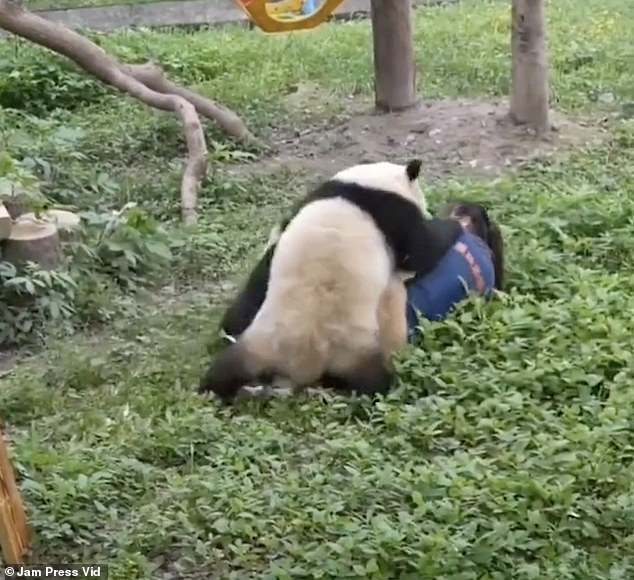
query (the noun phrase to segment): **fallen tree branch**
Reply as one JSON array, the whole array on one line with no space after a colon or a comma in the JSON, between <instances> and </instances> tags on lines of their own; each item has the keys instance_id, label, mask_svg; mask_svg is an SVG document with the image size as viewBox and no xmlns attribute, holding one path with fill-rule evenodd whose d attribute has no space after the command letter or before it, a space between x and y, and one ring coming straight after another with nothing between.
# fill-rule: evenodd
<instances>
[{"instance_id":1,"label":"fallen tree branch","mask_svg":"<svg viewBox=\"0 0 634 580\"><path fill-rule=\"evenodd\" d=\"M147 105L160 110L170 111L178 115L183 126L188 150L188 156L181 184L181 215L186 225L196 223L198 191L207 169L207 151L205 139L197 109L201 108L202 114L218 122L223 129L233 136L244 141L256 141L235 113L216 105L212 102L169 82L162 73L158 75L151 67L125 67L88 39L58 23L46 20L26 10L19 4L11 0L0 0L0 27L10 32L47 48L70 59L87 72L107 84L137 99ZM150 83L162 90L155 90L143 82L144 75ZM191 96L193 103L185 95ZM161 89L170 89L166 93Z\"/></svg>"},{"instance_id":2,"label":"fallen tree branch","mask_svg":"<svg viewBox=\"0 0 634 580\"><path fill-rule=\"evenodd\" d=\"M169 80L160 66L152 63L148 63L141 65L124 65L122 70L144 84L149 88L160 93L179 95L194 105L199 114L217 123L224 132L243 143L264 148L267 147L251 133L243 121L236 113L189 89L180 86Z\"/></svg>"}]
</instances>

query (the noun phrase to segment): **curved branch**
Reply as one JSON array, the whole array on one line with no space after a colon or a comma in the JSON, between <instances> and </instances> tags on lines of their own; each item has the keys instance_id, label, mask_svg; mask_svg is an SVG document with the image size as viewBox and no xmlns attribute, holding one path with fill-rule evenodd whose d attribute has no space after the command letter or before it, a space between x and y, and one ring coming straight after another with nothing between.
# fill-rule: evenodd
<instances>
[{"instance_id":1,"label":"curved branch","mask_svg":"<svg viewBox=\"0 0 634 580\"><path fill-rule=\"evenodd\" d=\"M181 96L193 104L200 115L215 122L229 135L246 144L267 148L264 144L251 133L243 121L236 113L201 95L191 90L176 84L168 79L160 66L152 63L147 63L140 65L126 65L122 67L125 72L141 82L151 89L164 94L172 94Z\"/></svg>"},{"instance_id":2,"label":"curved branch","mask_svg":"<svg viewBox=\"0 0 634 580\"><path fill-rule=\"evenodd\" d=\"M185 133L188 151L188 157L181 185L181 210L183 219L187 225L196 222L197 195L201 182L205 175L207 166L207 151L204 134L195 106L183 97L175 94L165 94L152 90L135 78L124 72L118 62L89 40L75 32L57 23L48 21L25 10L19 5L9 0L0 0L0 27L65 56L72 60L80 67L103 82L125 93L154 108L173 112L179 116Z\"/></svg>"}]
</instances>

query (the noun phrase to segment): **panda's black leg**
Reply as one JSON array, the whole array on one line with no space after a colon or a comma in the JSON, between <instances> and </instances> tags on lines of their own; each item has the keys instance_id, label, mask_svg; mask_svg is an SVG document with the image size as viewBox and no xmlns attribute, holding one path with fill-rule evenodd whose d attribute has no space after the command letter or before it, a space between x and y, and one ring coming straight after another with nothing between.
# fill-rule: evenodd
<instances>
[{"instance_id":1,"label":"panda's black leg","mask_svg":"<svg viewBox=\"0 0 634 580\"><path fill-rule=\"evenodd\" d=\"M268 287L272 259L276 245L269 247L252 271L245 285L241 290L239 294L225 312L220 326L228 335L238 338L248 327L253 321L265 299Z\"/></svg>"},{"instance_id":2,"label":"panda's black leg","mask_svg":"<svg viewBox=\"0 0 634 580\"><path fill-rule=\"evenodd\" d=\"M225 312L220 327L225 333L237 339L251 324L265 300L269 283L271 266L279 238L292 219L311 198L306 198L294 209L293 214L280 222L278 233L271 232L271 237L267 249L251 272L244 286L238 295Z\"/></svg>"},{"instance_id":3,"label":"panda's black leg","mask_svg":"<svg viewBox=\"0 0 634 580\"><path fill-rule=\"evenodd\" d=\"M336 372L330 371L324 374L322 378L322 383L324 387L347 392L351 392L364 395L386 394L392 385L394 377L392 372L388 367L382 353L378 352L368 357L363 359L353 367L343 372Z\"/></svg>"},{"instance_id":4,"label":"panda's black leg","mask_svg":"<svg viewBox=\"0 0 634 580\"><path fill-rule=\"evenodd\" d=\"M322 377L321 384L324 388L336 390L348 390L346 381L339 376L331 373L325 373Z\"/></svg>"},{"instance_id":5,"label":"panda's black leg","mask_svg":"<svg viewBox=\"0 0 634 580\"><path fill-rule=\"evenodd\" d=\"M200 394L212 391L224 402L230 402L234 399L240 388L252 382L258 377L259 373L252 355L240 341L230 346L221 352L217 356L201 379L199 389Z\"/></svg>"}]
</instances>

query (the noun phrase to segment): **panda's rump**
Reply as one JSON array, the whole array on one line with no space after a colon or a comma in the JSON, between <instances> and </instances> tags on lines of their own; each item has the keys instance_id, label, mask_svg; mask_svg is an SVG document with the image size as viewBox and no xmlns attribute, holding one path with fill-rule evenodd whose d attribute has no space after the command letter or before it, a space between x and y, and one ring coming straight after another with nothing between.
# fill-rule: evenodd
<instances>
[{"instance_id":1,"label":"panda's rump","mask_svg":"<svg viewBox=\"0 0 634 580\"><path fill-rule=\"evenodd\" d=\"M357 354L376 350L378 342L378 307L381 297L391 278L392 260L382 235L369 216L350 203L339 199L316 201L305 207L294 219L280 238L271 266L271 273L266 299L247 334L258 337L257 341L268 349L267 355L276 360L276 371L295 376L318 377L333 366L340 367Z\"/></svg>"}]
</instances>

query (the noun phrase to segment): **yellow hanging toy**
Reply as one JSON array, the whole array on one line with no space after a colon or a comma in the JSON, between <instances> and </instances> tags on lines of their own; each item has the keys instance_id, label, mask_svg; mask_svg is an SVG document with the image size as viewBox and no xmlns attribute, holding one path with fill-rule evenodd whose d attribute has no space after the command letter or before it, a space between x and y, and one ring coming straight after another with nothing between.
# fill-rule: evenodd
<instances>
[{"instance_id":1,"label":"yellow hanging toy","mask_svg":"<svg viewBox=\"0 0 634 580\"><path fill-rule=\"evenodd\" d=\"M325 21L344 0L295 0L280 0L276 1L258 0L235 0L238 5L257 26L267 33L278 33L315 28Z\"/></svg>"}]
</instances>

